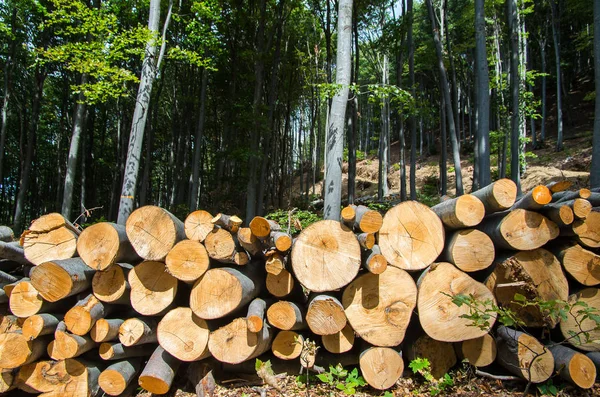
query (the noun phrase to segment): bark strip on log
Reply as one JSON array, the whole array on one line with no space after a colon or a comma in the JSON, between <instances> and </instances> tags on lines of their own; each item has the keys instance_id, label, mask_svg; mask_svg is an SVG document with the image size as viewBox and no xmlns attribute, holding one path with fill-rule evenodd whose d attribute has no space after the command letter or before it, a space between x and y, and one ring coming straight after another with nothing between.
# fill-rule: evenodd
<instances>
[{"instance_id":1,"label":"bark strip on log","mask_svg":"<svg viewBox=\"0 0 600 397\"><path fill-rule=\"evenodd\" d=\"M128 358L133 357L144 357L149 356L152 352L155 346L145 345L126 346L121 343L115 343L108 342L104 343L101 343L98 350L100 358L104 360L119 360Z\"/></svg>"}]
</instances>

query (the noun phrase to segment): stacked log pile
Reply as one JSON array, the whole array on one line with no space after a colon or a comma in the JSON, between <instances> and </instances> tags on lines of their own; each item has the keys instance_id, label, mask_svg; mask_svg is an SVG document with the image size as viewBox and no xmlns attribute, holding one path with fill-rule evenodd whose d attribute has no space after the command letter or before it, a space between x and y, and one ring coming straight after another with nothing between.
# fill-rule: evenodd
<instances>
[{"instance_id":1,"label":"stacked log pile","mask_svg":"<svg viewBox=\"0 0 600 397\"><path fill-rule=\"evenodd\" d=\"M414 201L402 202L383 215L364 206L347 206L341 212L341 221L323 220L308 226L294 239L284 226L258 216L245 226L238 216L194 211L183 222L161 207L147 206L133 211L125 226L100 222L81 231L58 214L42 215L16 243L9 228L0 228L1 302L5 307L0 326L0 393L16 388L45 396L126 395L140 386L154 394L166 393L183 367L198 391L208 385L214 371L254 369L254 359L264 356L289 373L304 367L318 372L332 364L357 365L371 387L382 390L392 387L403 373L407 361L420 356L429 359L433 376L441 377L461 358L480 368L496 364L526 381L536 383L546 381L554 372L581 389L593 386L600 353L600 332L590 317L572 309L563 320L534 305L515 303L516 293L527 301L567 301L600 309L600 255L600 213L593 209L600 204L600 194L587 190L567 191L568 183L539 186L516 201L516 185L504 178L472 194L449 199L431 208ZM561 344L538 339L520 329L495 325L497 313L489 313L483 326L473 326L468 305L459 306L452 301L456 295L468 296L483 306L497 305L514 310L526 327L554 327L563 334Z\"/></svg>"}]
</instances>

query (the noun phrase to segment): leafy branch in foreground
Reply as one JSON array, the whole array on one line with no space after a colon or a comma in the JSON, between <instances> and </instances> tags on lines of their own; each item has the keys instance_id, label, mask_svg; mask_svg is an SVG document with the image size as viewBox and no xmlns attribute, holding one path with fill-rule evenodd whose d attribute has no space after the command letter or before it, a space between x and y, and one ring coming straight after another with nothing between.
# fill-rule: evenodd
<instances>
[{"instance_id":1,"label":"leafy branch in foreground","mask_svg":"<svg viewBox=\"0 0 600 397\"><path fill-rule=\"evenodd\" d=\"M454 381L450 375L446 373L443 377L438 380L437 381L431 373L430 361L426 358L415 358L410 362L409 367L413 372L413 373L421 375L426 381L428 383L430 395L432 396L436 396L442 393L454 385Z\"/></svg>"}]
</instances>

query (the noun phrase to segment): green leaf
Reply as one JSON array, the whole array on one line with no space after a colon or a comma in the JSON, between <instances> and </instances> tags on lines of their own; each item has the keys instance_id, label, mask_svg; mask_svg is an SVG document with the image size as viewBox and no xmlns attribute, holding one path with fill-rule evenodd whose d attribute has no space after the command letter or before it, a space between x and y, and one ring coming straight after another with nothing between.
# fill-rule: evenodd
<instances>
[{"instance_id":1,"label":"green leaf","mask_svg":"<svg viewBox=\"0 0 600 397\"><path fill-rule=\"evenodd\" d=\"M519 302L526 302L526 297L524 295L517 293L515 293L514 298L513 296L514 301Z\"/></svg>"}]
</instances>

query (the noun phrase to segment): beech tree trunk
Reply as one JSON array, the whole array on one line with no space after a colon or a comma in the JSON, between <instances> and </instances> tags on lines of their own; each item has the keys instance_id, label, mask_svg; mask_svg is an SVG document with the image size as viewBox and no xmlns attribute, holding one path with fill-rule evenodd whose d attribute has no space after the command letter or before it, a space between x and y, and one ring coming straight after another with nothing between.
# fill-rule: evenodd
<instances>
[{"instance_id":1,"label":"beech tree trunk","mask_svg":"<svg viewBox=\"0 0 600 397\"><path fill-rule=\"evenodd\" d=\"M591 188L595 188L600 187L600 96L596 95L595 104L594 126L593 127L592 160L590 170L590 184ZM600 43L598 40L594 40L593 46L594 56L594 65L595 87L596 93L600 92ZM594 0L593 10L594 20L594 37L600 37L600 0Z\"/></svg>"},{"instance_id":2,"label":"beech tree trunk","mask_svg":"<svg viewBox=\"0 0 600 397\"><path fill-rule=\"evenodd\" d=\"M520 83L519 72L519 56L517 10L517 4L516 0L507 0L507 15L510 34L510 71L511 109L511 138L510 142L511 158L511 178L515 183L517 187L518 195L520 195L521 189L520 164L520 155L521 149L519 124L519 87Z\"/></svg>"},{"instance_id":3,"label":"beech tree trunk","mask_svg":"<svg viewBox=\"0 0 600 397\"><path fill-rule=\"evenodd\" d=\"M194 143L194 158L191 190L189 196L189 210L192 211L197 208L199 202L200 184L200 172L202 167L201 158L204 136L204 125L206 102L206 94L208 79L208 69L204 68L202 72L202 78L200 98L200 107Z\"/></svg>"},{"instance_id":4,"label":"beech tree trunk","mask_svg":"<svg viewBox=\"0 0 600 397\"><path fill-rule=\"evenodd\" d=\"M484 0L475 0L475 57L476 79L476 93L477 131L476 148L478 163L478 167L479 187L487 187L491 182L491 167L490 163L489 120L490 105L489 84L489 75L486 45L486 26L485 17Z\"/></svg>"}]
</instances>

